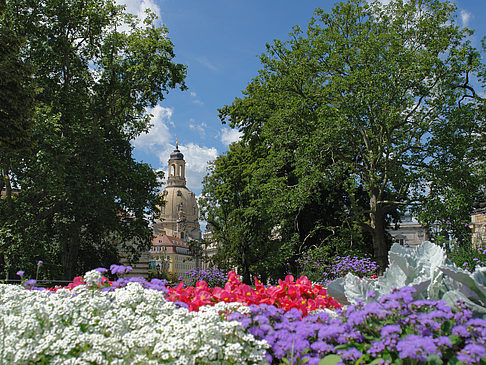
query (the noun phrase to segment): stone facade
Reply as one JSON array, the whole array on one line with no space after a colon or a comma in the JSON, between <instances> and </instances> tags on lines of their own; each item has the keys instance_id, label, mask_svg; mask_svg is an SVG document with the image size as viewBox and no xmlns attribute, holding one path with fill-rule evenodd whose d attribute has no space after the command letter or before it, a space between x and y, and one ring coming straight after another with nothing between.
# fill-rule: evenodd
<instances>
[{"instance_id":1,"label":"stone facade","mask_svg":"<svg viewBox=\"0 0 486 365\"><path fill-rule=\"evenodd\" d=\"M397 229L389 229L388 232L392 235L394 242L397 242L403 246L412 248L417 246L423 242L429 239L429 234L427 229L425 228L408 214L405 214L402 218L400 223Z\"/></svg>"},{"instance_id":2,"label":"stone facade","mask_svg":"<svg viewBox=\"0 0 486 365\"><path fill-rule=\"evenodd\" d=\"M471 217L471 225L470 225L472 232L472 242L474 247L484 247L486 244L486 201L483 207L478 207L473 213Z\"/></svg>"},{"instance_id":3,"label":"stone facade","mask_svg":"<svg viewBox=\"0 0 486 365\"><path fill-rule=\"evenodd\" d=\"M165 271L178 277L184 273L196 267L196 262L190 252L187 242L179 238L165 235L156 235L152 241L152 246L149 252L150 258L149 266L151 270L155 270L159 272Z\"/></svg>"},{"instance_id":4,"label":"stone facade","mask_svg":"<svg viewBox=\"0 0 486 365\"><path fill-rule=\"evenodd\" d=\"M167 273L177 277L198 265L190 253L189 241L201 241L201 231L198 219L199 212L195 194L186 187L184 155L179 151L177 143L175 148L168 161L169 167L169 174L167 180L167 185L161 193L163 199L165 203L160 209L161 213L160 218L155 220L153 226L154 236L150 250L143 253L139 262L130 265L135 269L127 276L148 276L149 270L154 270ZM130 264L126 260L122 260L123 265Z\"/></svg>"},{"instance_id":5,"label":"stone facade","mask_svg":"<svg viewBox=\"0 0 486 365\"><path fill-rule=\"evenodd\" d=\"M186 187L185 170L185 163L183 154L178 149L178 145L172 153L168 162L169 166L169 174L166 187L161 194L166 205L160 207L161 213L160 219L156 220L153 228L155 235L165 235L179 238L186 241L195 240L202 240L201 231L198 219L198 207L195 194Z\"/></svg>"}]
</instances>

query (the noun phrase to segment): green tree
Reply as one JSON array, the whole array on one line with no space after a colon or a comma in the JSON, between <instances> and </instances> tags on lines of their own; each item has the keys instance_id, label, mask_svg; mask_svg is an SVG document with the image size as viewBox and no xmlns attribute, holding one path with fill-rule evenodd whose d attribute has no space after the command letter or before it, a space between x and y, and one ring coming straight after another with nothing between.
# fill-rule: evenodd
<instances>
[{"instance_id":1,"label":"green tree","mask_svg":"<svg viewBox=\"0 0 486 365\"><path fill-rule=\"evenodd\" d=\"M329 13L317 9L306 33L295 27L289 42L275 41L267 46L267 53L261 56L262 69L246 88L245 95L221 110L221 119L244 132L243 140L249 143L256 139L268 148L273 166L298 172L312 186L336 184L344 188L348 202L343 209L346 215L370 233L375 260L382 268L386 267L388 246L386 227L392 216L398 216L402 208L415 204L421 204L433 198L443 204L444 190L459 189L464 196L470 196L478 186L478 175L474 173L477 159L474 142L482 127L478 120L478 99L469 82L481 67L479 54L466 39L472 32L459 27L454 20L455 6L449 2L430 0L392 1L388 5L360 0L349 0L339 4ZM291 174L287 174L286 186L292 186ZM440 181L441 189L434 190L431 185ZM366 200L356 194L360 191L366 192ZM440 178L447 169L447 179ZM278 190L273 194L278 199Z\"/></svg>"},{"instance_id":2,"label":"green tree","mask_svg":"<svg viewBox=\"0 0 486 365\"><path fill-rule=\"evenodd\" d=\"M156 26L156 18L150 11L143 23L110 0L51 0L45 1L19 0L7 2L7 15L17 32L27 40L21 51L22 55L33 67L33 85L38 91L38 108L32 119L32 130L36 145L31 153L17 155L10 167L10 175L20 191L15 200L14 213L9 216L2 215L3 234L0 239L6 256L6 270L13 270L41 255L47 269L50 261L53 274L56 270L66 279L98 265L108 265L118 259L117 254L120 249L130 256L136 256L140 251L148 248L152 234L149 223L157 211L157 190L160 185L157 174L146 164L134 161L130 141L149 128L150 115L147 108L155 106L170 89L179 87L184 90L185 66L174 62L173 45L168 37L166 28ZM35 237L30 236L33 226L38 227ZM13 261L19 255L28 256L20 261ZM37 248L29 252L29 241Z\"/></svg>"},{"instance_id":3,"label":"green tree","mask_svg":"<svg viewBox=\"0 0 486 365\"><path fill-rule=\"evenodd\" d=\"M241 143L233 143L226 154L218 157L210 166L210 171L204 180L203 197L200 201L202 215L212 227L213 240L218 243L218 251L212 258L218 266L227 269L238 268L244 282L250 284L252 274L267 274L261 270L262 261L266 258L279 262L284 253L273 252L270 243L270 239L272 224L270 217L266 215L266 211L255 176L253 172L258 160L258 150L249 148Z\"/></svg>"},{"instance_id":4,"label":"green tree","mask_svg":"<svg viewBox=\"0 0 486 365\"><path fill-rule=\"evenodd\" d=\"M31 69L27 63L20 58L20 48L24 42L22 38L15 32L13 25L7 18L5 14L6 10L6 3L4 0L0 2L0 119L2 127L0 130L0 151L3 153L8 150L16 150L28 147L31 142L29 121L34 111L34 93L30 83L31 73Z\"/></svg>"}]
</instances>

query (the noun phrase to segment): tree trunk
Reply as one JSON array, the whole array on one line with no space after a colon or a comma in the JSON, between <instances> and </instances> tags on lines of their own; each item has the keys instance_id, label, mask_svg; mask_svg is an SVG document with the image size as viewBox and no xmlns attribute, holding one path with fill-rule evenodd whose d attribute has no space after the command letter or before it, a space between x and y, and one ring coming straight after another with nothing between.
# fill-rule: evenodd
<instances>
[{"instance_id":1,"label":"tree trunk","mask_svg":"<svg viewBox=\"0 0 486 365\"><path fill-rule=\"evenodd\" d=\"M78 257L79 250L80 244L80 225L75 221L73 224L69 225L68 231L66 235L60 235L63 237L62 246L63 250L61 254L61 261L63 269L63 280L71 280L74 278L74 274Z\"/></svg>"},{"instance_id":2,"label":"tree trunk","mask_svg":"<svg viewBox=\"0 0 486 365\"><path fill-rule=\"evenodd\" d=\"M11 215L13 213L13 209L12 192L10 177L8 173L8 168L3 168L2 171L2 176L4 181L5 191L5 198L7 202L8 211Z\"/></svg>"},{"instance_id":3,"label":"tree trunk","mask_svg":"<svg viewBox=\"0 0 486 365\"><path fill-rule=\"evenodd\" d=\"M379 269L380 273L382 273L388 265L388 253L387 244L385 238L385 211L382 205L377 203L378 202L378 198L377 194L373 193L370 198L370 206L371 210L370 215L370 222L373 244L374 258L380 268Z\"/></svg>"},{"instance_id":4,"label":"tree trunk","mask_svg":"<svg viewBox=\"0 0 486 365\"><path fill-rule=\"evenodd\" d=\"M242 259L241 264L242 262L242 275L243 283L248 284L246 285L251 285L250 275L249 266L246 253L245 250L245 248L243 248L242 253Z\"/></svg>"}]
</instances>

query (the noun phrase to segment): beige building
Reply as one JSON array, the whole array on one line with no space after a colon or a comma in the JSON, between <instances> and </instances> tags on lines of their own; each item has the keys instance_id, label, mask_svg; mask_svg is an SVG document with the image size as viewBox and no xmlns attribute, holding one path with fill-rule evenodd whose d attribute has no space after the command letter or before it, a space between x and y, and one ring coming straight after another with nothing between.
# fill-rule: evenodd
<instances>
[{"instance_id":1,"label":"beige building","mask_svg":"<svg viewBox=\"0 0 486 365\"><path fill-rule=\"evenodd\" d=\"M153 227L155 235L165 235L179 238L186 241L195 240L201 240L201 231L198 219L198 207L195 194L186 187L185 168L185 162L183 154L178 149L177 143L176 148L171 154L168 162L169 166L169 173L166 187L161 194L166 204L161 207L161 215L160 219L156 220Z\"/></svg>"},{"instance_id":2,"label":"beige building","mask_svg":"<svg viewBox=\"0 0 486 365\"><path fill-rule=\"evenodd\" d=\"M176 148L171 154L168 161L169 167L169 172L167 180L167 185L161 193L165 203L160 209L161 213L160 218L155 220L153 227L154 236L150 250L143 253L139 261L131 266L135 269L129 276L147 276L150 269L178 276L198 265L192 256L189 247L189 241L201 241L201 231L198 219L199 212L195 194L186 187L186 180L185 175L186 169L184 155L180 152L176 142ZM128 264L127 260L122 260L123 264Z\"/></svg>"},{"instance_id":3,"label":"beige building","mask_svg":"<svg viewBox=\"0 0 486 365\"><path fill-rule=\"evenodd\" d=\"M398 243L403 246L412 248L416 247L420 244L430 239L429 237L428 230L425 228L409 214L405 214L401 219L398 229L389 229L388 232L393 237L393 241Z\"/></svg>"},{"instance_id":4,"label":"beige building","mask_svg":"<svg viewBox=\"0 0 486 365\"><path fill-rule=\"evenodd\" d=\"M486 244L486 201L482 201L480 202L476 202L474 206L474 210L471 216L471 222L470 226L472 231L472 243L474 247L484 247Z\"/></svg>"},{"instance_id":5,"label":"beige building","mask_svg":"<svg viewBox=\"0 0 486 365\"><path fill-rule=\"evenodd\" d=\"M151 270L155 270L159 272L163 271L171 274L175 274L178 277L184 273L196 267L196 262L192 256L187 242L179 238L169 236L165 235L159 235L154 237L151 248L149 252L150 259L149 264Z\"/></svg>"}]
</instances>

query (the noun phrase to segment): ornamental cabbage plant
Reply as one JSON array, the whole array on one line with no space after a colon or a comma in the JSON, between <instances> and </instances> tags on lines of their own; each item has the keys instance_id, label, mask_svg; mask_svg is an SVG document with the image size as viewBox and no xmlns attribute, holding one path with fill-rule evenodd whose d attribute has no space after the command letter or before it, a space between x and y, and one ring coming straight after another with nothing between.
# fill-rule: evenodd
<instances>
[{"instance_id":1,"label":"ornamental cabbage plant","mask_svg":"<svg viewBox=\"0 0 486 365\"><path fill-rule=\"evenodd\" d=\"M472 311L475 317L486 317L486 267L477 266L472 273L458 267L446 257L445 251L441 247L427 241L416 248L405 248L395 243L389 252L389 266L383 275L375 280L361 279L350 273L344 278L340 278L329 283L327 287L328 293L342 304L348 304L363 300L368 303L376 301L384 295L390 293L392 289L407 286L414 287L414 299L420 299L443 300L453 307L459 299ZM366 296L369 292L375 293L374 297Z\"/></svg>"}]
</instances>

